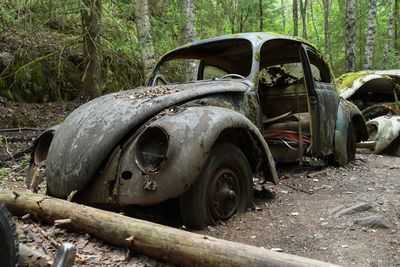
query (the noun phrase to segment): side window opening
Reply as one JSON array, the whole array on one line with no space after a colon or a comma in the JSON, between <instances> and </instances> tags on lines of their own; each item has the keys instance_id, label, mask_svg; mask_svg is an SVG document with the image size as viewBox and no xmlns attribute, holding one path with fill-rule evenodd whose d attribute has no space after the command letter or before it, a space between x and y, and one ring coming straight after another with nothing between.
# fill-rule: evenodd
<instances>
[{"instance_id":1,"label":"side window opening","mask_svg":"<svg viewBox=\"0 0 400 267\"><path fill-rule=\"evenodd\" d=\"M307 53L310 61L311 71L314 81L319 82L327 83L331 83L332 79L329 67L328 66L322 58L309 50L307 50Z\"/></svg>"}]
</instances>

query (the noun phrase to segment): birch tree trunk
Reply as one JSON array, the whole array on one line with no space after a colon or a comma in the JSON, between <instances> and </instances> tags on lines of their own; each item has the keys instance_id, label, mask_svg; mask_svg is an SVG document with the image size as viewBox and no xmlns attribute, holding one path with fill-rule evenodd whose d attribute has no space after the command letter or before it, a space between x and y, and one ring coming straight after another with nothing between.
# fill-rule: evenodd
<instances>
[{"instance_id":1,"label":"birch tree trunk","mask_svg":"<svg viewBox=\"0 0 400 267\"><path fill-rule=\"evenodd\" d=\"M298 36L298 2L297 0L293 0L292 10L293 18L293 23L294 27L293 36Z\"/></svg>"},{"instance_id":2,"label":"birch tree trunk","mask_svg":"<svg viewBox=\"0 0 400 267\"><path fill-rule=\"evenodd\" d=\"M193 0L181 0L181 6L183 13L185 17L185 22L183 26L183 35L185 43L193 42L195 38L196 34L195 23L195 19L194 4ZM186 65L185 72L186 80L191 81L196 79L196 65L192 62L188 61L187 63L186 61Z\"/></svg>"},{"instance_id":3,"label":"birch tree trunk","mask_svg":"<svg viewBox=\"0 0 400 267\"><path fill-rule=\"evenodd\" d=\"M376 17L377 5L376 0L369 0L369 4L368 27L367 38L365 49L365 57L366 59L364 65L364 69L371 69L372 67L373 55L375 40L376 24Z\"/></svg>"},{"instance_id":4,"label":"birch tree trunk","mask_svg":"<svg viewBox=\"0 0 400 267\"><path fill-rule=\"evenodd\" d=\"M328 0L323 0L324 19L324 39L325 53L328 57L330 63L332 62L331 57L330 51L329 32L329 23L330 5L330 1Z\"/></svg>"},{"instance_id":5,"label":"birch tree trunk","mask_svg":"<svg viewBox=\"0 0 400 267\"><path fill-rule=\"evenodd\" d=\"M399 37L400 39L399 32L399 18L400 20L399 11L399 0L395 0L394 15L394 31L395 49L399 51L400 51L400 42Z\"/></svg>"},{"instance_id":6,"label":"birch tree trunk","mask_svg":"<svg viewBox=\"0 0 400 267\"><path fill-rule=\"evenodd\" d=\"M281 0L281 8L282 24L282 28L283 26L282 32L285 33L286 31L286 18L285 11L286 13L285 6L285 0Z\"/></svg>"},{"instance_id":7,"label":"birch tree trunk","mask_svg":"<svg viewBox=\"0 0 400 267\"><path fill-rule=\"evenodd\" d=\"M382 68L386 68L387 67L388 63L388 55L393 49L393 0L387 0L388 6L388 24L387 41L384 46L384 53L383 57ZM392 64L389 65L391 66L388 66L390 69L392 66Z\"/></svg>"},{"instance_id":8,"label":"birch tree trunk","mask_svg":"<svg viewBox=\"0 0 400 267\"><path fill-rule=\"evenodd\" d=\"M264 14L263 13L263 0L259 0L259 31L262 32L264 27L263 24L263 18Z\"/></svg>"},{"instance_id":9,"label":"birch tree trunk","mask_svg":"<svg viewBox=\"0 0 400 267\"><path fill-rule=\"evenodd\" d=\"M346 43L345 52L346 62L345 71L348 72L354 72L355 68L355 37L356 39L355 33L356 29L355 4L355 0L347 0L346 5Z\"/></svg>"},{"instance_id":10,"label":"birch tree trunk","mask_svg":"<svg viewBox=\"0 0 400 267\"><path fill-rule=\"evenodd\" d=\"M86 98L94 98L100 95L101 69L101 45L100 41L101 25L101 0L83 0L83 6L81 10L81 16L83 36L83 46L84 64L85 68L82 77L82 81L83 91Z\"/></svg>"},{"instance_id":11,"label":"birch tree trunk","mask_svg":"<svg viewBox=\"0 0 400 267\"><path fill-rule=\"evenodd\" d=\"M143 72L144 82L147 81L155 64L155 52L151 33L152 31L150 21L149 8L147 0L134 0L135 16L135 20L137 29L140 48L141 58L143 66Z\"/></svg>"},{"instance_id":12,"label":"birch tree trunk","mask_svg":"<svg viewBox=\"0 0 400 267\"><path fill-rule=\"evenodd\" d=\"M306 39L307 39L307 23L306 25L307 19L307 15L306 10L307 12L307 6L308 0L300 0L300 9L302 21L302 37Z\"/></svg>"}]
</instances>

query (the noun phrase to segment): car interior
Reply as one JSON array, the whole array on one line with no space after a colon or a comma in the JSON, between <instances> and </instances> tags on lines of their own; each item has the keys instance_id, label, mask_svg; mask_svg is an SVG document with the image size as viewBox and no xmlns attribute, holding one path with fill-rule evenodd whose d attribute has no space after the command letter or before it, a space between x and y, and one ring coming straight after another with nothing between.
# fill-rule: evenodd
<instances>
[{"instance_id":1,"label":"car interior","mask_svg":"<svg viewBox=\"0 0 400 267\"><path fill-rule=\"evenodd\" d=\"M277 161L284 162L293 162L299 155L299 149L305 151L311 142L310 117L306 87L304 81L304 73L298 48L296 43L285 40L280 41L266 42L261 49L260 66L260 71L258 75L258 89L262 109L263 123L263 135L270 147L272 154Z\"/></svg>"}]
</instances>

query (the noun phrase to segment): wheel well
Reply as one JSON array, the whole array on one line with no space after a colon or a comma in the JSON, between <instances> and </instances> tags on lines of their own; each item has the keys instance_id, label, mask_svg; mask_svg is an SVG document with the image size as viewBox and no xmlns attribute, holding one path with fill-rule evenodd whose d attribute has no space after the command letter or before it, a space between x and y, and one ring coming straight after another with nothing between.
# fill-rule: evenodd
<instances>
[{"instance_id":1,"label":"wheel well","mask_svg":"<svg viewBox=\"0 0 400 267\"><path fill-rule=\"evenodd\" d=\"M243 152L247 159L253 173L256 173L260 168L262 161L261 151L257 143L257 142L247 130L240 128L228 128L223 131L219 136L213 146L224 143L231 143L235 145Z\"/></svg>"},{"instance_id":2,"label":"wheel well","mask_svg":"<svg viewBox=\"0 0 400 267\"><path fill-rule=\"evenodd\" d=\"M353 126L357 134L357 142L364 141L368 139L368 132L366 127L365 124L364 118L360 115L356 114L358 115L353 116L351 120Z\"/></svg>"}]
</instances>

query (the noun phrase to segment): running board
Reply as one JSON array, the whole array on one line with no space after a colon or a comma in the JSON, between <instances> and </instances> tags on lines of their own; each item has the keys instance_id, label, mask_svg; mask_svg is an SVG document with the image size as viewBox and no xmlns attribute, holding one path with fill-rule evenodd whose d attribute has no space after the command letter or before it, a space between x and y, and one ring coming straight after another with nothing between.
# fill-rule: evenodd
<instances>
[{"instance_id":1,"label":"running board","mask_svg":"<svg viewBox=\"0 0 400 267\"><path fill-rule=\"evenodd\" d=\"M362 148L371 149L371 150L375 149L376 143L376 141L367 141L363 142L357 143L357 148Z\"/></svg>"}]
</instances>

